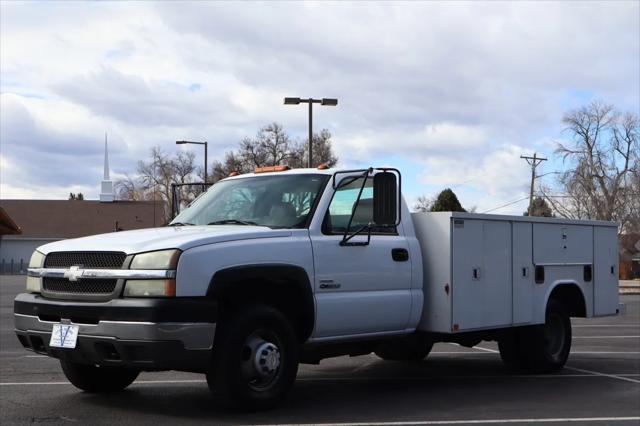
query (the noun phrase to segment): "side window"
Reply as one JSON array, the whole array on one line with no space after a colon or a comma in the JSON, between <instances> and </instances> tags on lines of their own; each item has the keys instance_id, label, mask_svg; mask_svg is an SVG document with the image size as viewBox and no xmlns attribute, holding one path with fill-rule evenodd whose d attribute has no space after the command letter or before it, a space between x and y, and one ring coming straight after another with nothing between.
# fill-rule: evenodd
<instances>
[{"instance_id":1,"label":"side window","mask_svg":"<svg viewBox=\"0 0 640 426\"><path fill-rule=\"evenodd\" d=\"M343 234L346 230L356 201L362 184L362 178L360 178L340 188L336 191L330 204L323 223L323 233L328 234ZM355 231L362 226L373 222L373 178L368 178L362 193L351 224L351 231ZM372 233L396 233L395 227L372 227Z\"/></svg>"}]
</instances>

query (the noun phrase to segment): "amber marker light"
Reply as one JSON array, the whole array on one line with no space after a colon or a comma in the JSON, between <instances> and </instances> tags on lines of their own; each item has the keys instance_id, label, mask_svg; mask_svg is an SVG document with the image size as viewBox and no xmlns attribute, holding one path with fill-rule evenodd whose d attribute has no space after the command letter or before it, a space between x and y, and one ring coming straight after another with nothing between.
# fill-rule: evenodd
<instances>
[{"instance_id":1,"label":"amber marker light","mask_svg":"<svg viewBox=\"0 0 640 426\"><path fill-rule=\"evenodd\" d=\"M273 166L259 167L255 169L254 173L258 174L258 173L279 172L290 170L290 167L285 165L279 165L277 166Z\"/></svg>"}]
</instances>

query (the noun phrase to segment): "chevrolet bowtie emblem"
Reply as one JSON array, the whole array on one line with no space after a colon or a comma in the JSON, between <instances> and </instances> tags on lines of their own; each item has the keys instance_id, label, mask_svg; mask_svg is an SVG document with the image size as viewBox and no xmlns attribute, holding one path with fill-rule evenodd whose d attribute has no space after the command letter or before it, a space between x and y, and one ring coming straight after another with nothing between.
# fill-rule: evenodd
<instances>
[{"instance_id":1,"label":"chevrolet bowtie emblem","mask_svg":"<svg viewBox=\"0 0 640 426\"><path fill-rule=\"evenodd\" d=\"M64 277L68 279L72 282L75 282L83 276L84 270L79 268L79 266L71 266L68 270L64 272Z\"/></svg>"}]
</instances>

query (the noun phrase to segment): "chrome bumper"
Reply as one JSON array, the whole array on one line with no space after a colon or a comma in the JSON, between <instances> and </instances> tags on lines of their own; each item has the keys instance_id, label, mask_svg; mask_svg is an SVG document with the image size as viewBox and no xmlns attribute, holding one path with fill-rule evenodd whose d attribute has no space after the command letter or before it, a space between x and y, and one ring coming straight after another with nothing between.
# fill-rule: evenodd
<instances>
[{"instance_id":1,"label":"chrome bumper","mask_svg":"<svg viewBox=\"0 0 640 426\"><path fill-rule=\"evenodd\" d=\"M79 338L88 337L122 340L149 341L176 341L181 342L186 350L211 350L216 328L216 323L173 323L169 322L163 323L101 320L96 324L79 324ZM43 333L50 334L55 321L44 321L35 316L20 314L14 314L16 332L35 333L39 334ZM75 324L64 319L60 322Z\"/></svg>"}]
</instances>

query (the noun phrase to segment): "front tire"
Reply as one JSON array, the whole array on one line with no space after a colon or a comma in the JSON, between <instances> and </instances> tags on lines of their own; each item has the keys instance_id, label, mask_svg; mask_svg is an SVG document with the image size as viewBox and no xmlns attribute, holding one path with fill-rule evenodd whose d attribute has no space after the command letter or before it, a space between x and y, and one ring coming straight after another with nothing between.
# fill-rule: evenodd
<instances>
[{"instance_id":1,"label":"front tire","mask_svg":"<svg viewBox=\"0 0 640 426\"><path fill-rule=\"evenodd\" d=\"M86 392L93 393L102 393L122 391L132 383L136 379L139 374L138 370L119 367L100 367L76 363L64 360L60 360L61 366L67 379L76 387Z\"/></svg>"},{"instance_id":2,"label":"front tire","mask_svg":"<svg viewBox=\"0 0 640 426\"><path fill-rule=\"evenodd\" d=\"M299 354L299 342L287 318L275 308L264 305L251 305L236 312L223 322L215 339L212 365L207 374L207 382L212 393L226 405L247 410L261 410L270 408L280 403L292 386L297 374Z\"/></svg>"}]
</instances>

